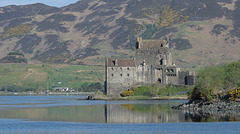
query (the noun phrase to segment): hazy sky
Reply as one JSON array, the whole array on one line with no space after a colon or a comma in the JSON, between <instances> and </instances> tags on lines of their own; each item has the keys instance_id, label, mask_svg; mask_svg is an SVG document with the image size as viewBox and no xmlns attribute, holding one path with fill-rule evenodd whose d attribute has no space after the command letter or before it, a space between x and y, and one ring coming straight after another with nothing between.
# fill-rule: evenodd
<instances>
[{"instance_id":1,"label":"hazy sky","mask_svg":"<svg viewBox=\"0 0 240 134\"><path fill-rule=\"evenodd\" d=\"M76 2L79 0L0 0L0 7L6 6L9 5L23 5L37 3L43 3L47 5L59 7L65 6Z\"/></svg>"}]
</instances>

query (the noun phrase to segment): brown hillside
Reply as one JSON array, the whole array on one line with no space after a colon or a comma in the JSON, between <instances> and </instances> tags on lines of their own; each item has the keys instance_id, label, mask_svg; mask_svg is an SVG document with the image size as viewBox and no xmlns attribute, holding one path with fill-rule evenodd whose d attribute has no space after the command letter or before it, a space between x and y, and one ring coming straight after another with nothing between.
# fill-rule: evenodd
<instances>
[{"instance_id":1,"label":"brown hillside","mask_svg":"<svg viewBox=\"0 0 240 134\"><path fill-rule=\"evenodd\" d=\"M110 57L131 58L134 54L134 48L137 36L141 36L145 39L153 38L157 39L168 35L171 39L172 46L175 50L175 58L177 62L181 67L192 68L197 68L212 64L219 64L239 59L240 57L238 50L240 49L240 0L144 0L82 0L78 2L62 8L51 7L41 4L36 4L21 6L9 6L0 8L0 57L4 57L10 52L15 51L24 53L27 58L31 61L39 61L47 63L93 64L99 64L103 65L105 57Z\"/></svg>"}]
</instances>

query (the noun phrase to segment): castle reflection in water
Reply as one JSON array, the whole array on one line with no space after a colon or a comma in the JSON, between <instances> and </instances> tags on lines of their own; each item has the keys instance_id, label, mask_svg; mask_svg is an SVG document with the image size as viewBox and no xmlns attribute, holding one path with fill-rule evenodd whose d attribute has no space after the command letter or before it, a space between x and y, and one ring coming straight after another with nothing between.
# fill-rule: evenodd
<instances>
[{"instance_id":1,"label":"castle reflection in water","mask_svg":"<svg viewBox=\"0 0 240 134\"><path fill-rule=\"evenodd\" d=\"M89 105L59 106L49 107L11 108L4 108L0 109L0 118L5 119L28 119L38 121L51 121L74 122L102 123L165 123L188 122L205 122L231 121L240 121L240 113L233 114L227 115L221 114L217 115L205 114L198 113L185 111L179 111L171 109L171 106L176 105L181 103L176 103L168 101L142 101L140 104L138 101L129 103L124 101L110 101L109 103L107 100L105 104L95 105Z\"/></svg>"},{"instance_id":2,"label":"castle reflection in water","mask_svg":"<svg viewBox=\"0 0 240 134\"><path fill-rule=\"evenodd\" d=\"M177 112L172 110L167 107L159 107L159 105L136 104L135 104L124 104L120 105L105 105L105 111L106 123L159 123L178 122L186 122L185 116L184 113L180 112Z\"/></svg>"}]
</instances>

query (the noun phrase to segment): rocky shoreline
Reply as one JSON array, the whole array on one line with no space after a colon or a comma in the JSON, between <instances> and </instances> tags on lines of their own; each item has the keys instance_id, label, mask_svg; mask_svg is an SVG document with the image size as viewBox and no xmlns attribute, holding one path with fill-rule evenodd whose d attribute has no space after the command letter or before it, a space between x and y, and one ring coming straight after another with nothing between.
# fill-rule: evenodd
<instances>
[{"instance_id":1,"label":"rocky shoreline","mask_svg":"<svg viewBox=\"0 0 240 134\"><path fill-rule=\"evenodd\" d=\"M240 102L238 101L222 101L218 100L220 101L207 102L203 101L190 101L187 103L181 104L177 106L173 106L172 108L178 110L182 110L185 114L189 114L191 115L205 117L203 116L213 115L223 117L229 116L230 117L235 116L240 117Z\"/></svg>"},{"instance_id":2,"label":"rocky shoreline","mask_svg":"<svg viewBox=\"0 0 240 134\"><path fill-rule=\"evenodd\" d=\"M201 110L211 110L216 111L233 110L240 110L240 102L238 101L214 101L210 102L200 101L189 101L188 103L184 103L177 106L171 107L174 109L178 109L178 110L182 109L186 109Z\"/></svg>"}]
</instances>

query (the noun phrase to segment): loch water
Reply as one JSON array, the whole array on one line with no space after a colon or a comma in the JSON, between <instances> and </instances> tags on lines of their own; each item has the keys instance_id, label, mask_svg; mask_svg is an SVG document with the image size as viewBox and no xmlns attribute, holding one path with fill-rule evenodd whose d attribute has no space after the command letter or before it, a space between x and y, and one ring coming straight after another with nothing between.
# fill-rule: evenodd
<instances>
[{"instance_id":1,"label":"loch water","mask_svg":"<svg viewBox=\"0 0 240 134\"><path fill-rule=\"evenodd\" d=\"M165 100L140 100L130 101L114 100L110 101L98 100L77 100L80 98L84 98L87 96L75 95L77 96L69 95L63 95L59 96L49 95L44 96L0 96L0 133L69 133L101 133L118 133L116 134L123 133L155 133L172 134L209 133L223 134L224 133L235 134L240 134L240 116L235 115L233 116L225 116L205 115L203 116L187 114L185 112L171 109L172 106L186 102L187 101Z\"/></svg>"}]
</instances>

